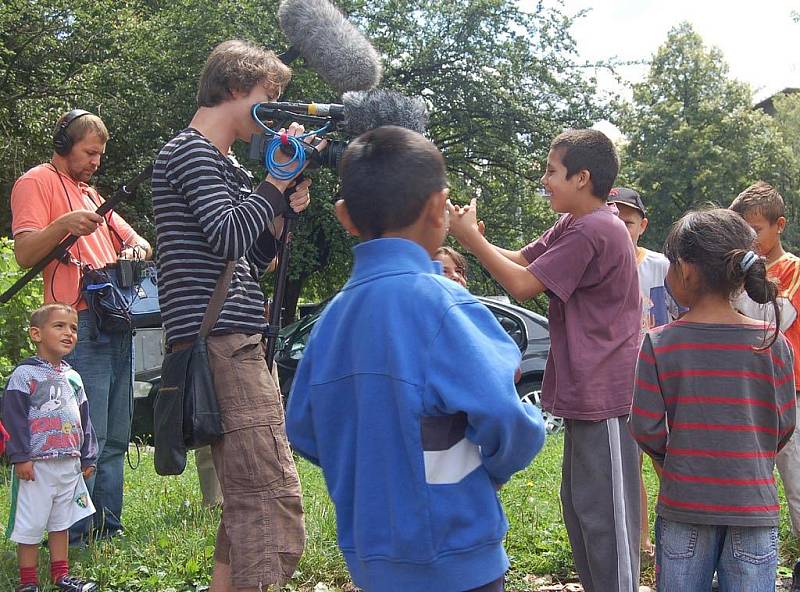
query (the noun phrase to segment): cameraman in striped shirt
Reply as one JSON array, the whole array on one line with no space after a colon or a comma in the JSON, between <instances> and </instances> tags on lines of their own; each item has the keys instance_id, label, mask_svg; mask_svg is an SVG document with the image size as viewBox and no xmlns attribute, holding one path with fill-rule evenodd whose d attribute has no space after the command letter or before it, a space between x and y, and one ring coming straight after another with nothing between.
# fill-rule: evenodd
<instances>
[{"instance_id":1,"label":"cameraman in striped shirt","mask_svg":"<svg viewBox=\"0 0 800 592\"><path fill-rule=\"evenodd\" d=\"M220 43L209 55L198 86L198 110L188 126L165 145L155 161L152 180L156 229L160 305L169 348L189 348L196 337L215 286L228 260L237 262L225 303L208 340L208 350L225 436L210 448L224 498L224 510L217 537L211 592L253 591L282 586L292 575L303 550L304 538L300 484L286 438L279 391L265 360L265 302L258 280L273 261L285 211L302 212L310 203L308 180L288 190L294 181L269 177L254 189L251 175L229 154L235 140L249 141L260 129L249 113L254 103L275 101L290 79L291 71L272 53L242 40ZM292 123L288 134L300 135L304 128Z\"/></svg>"}]
</instances>

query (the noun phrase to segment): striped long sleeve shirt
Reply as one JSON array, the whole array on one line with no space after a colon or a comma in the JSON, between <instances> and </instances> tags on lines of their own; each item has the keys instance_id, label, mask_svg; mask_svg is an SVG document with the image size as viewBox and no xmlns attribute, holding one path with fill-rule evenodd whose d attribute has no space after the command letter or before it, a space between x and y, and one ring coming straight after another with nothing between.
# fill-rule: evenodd
<instances>
[{"instance_id":1,"label":"striped long sleeve shirt","mask_svg":"<svg viewBox=\"0 0 800 592\"><path fill-rule=\"evenodd\" d=\"M153 200L156 230L159 300L168 343L195 338L216 283L228 261L237 260L237 265L224 306L212 334L228 333L257 334L265 330L264 299L258 280L276 253L276 241L268 229L274 213L265 197L253 192L251 175L230 157L223 154L196 130L189 128L182 131L162 148L155 161L152 178Z\"/></svg>"},{"instance_id":2,"label":"striped long sleeve shirt","mask_svg":"<svg viewBox=\"0 0 800 592\"><path fill-rule=\"evenodd\" d=\"M774 472L775 456L792 435L795 423L795 392L792 351L782 334L768 350L758 352L752 348L762 346L767 329L762 325L725 325L678 321L654 330L645 337L639 356L630 425L638 445L664 467L656 513L668 520L687 523L745 526L778 526L779 505Z\"/></svg>"}]
</instances>

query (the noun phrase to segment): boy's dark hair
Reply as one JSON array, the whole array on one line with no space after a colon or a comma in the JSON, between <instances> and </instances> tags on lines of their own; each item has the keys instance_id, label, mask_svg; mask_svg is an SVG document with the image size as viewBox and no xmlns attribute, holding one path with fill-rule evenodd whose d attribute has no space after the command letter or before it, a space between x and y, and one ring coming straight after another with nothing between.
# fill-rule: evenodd
<instances>
[{"instance_id":1,"label":"boy's dark hair","mask_svg":"<svg viewBox=\"0 0 800 592\"><path fill-rule=\"evenodd\" d=\"M740 215L728 209L716 208L689 212L673 224L665 243L664 252L672 265L679 265L681 261L691 263L697 267L706 283L707 291L729 297L743 287L749 297L759 304L772 303L776 321L773 335L763 348L770 347L777 337L780 320L780 310L777 303L778 287L776 282L768 278L765 259L759 256L745 272L742 267L743 258L752 250L756 234Z\"/></svg>"},{"instance_id":2,"label":"boy's dark hair","mask_svg":"<svg viewBox=\"0 0 800 592\"><path fill-rule=\"evenodd\" d=\"M341 170L341 194L352 222L365 240L381 237L385 232L405 228L417 220L431 195L448 187L444 160L438 149L419 133L398 126L384 126L362 134L350 143L343 156Z\"/></svg>"},{"instance_id":3,"label":"boy's dark hair","mask_svg":"<svg viewBox=\"0 0 800 592\"><path fill-rule=\"evenodd\" d=\"M738 195L731 204L729 209L743 216L753 213L762 215L770 224L775 224L780 217L785 217L785 204L783 198L777 190L766 182L758 181L747 188Z\"/></svg>"},{"instance_id":4,"label":"boy's dark hair","mask_svg":"<svg viewBox=\"0 0 800 592\"><path fill-rule=\"evenodd\" d=\"M447 246L443 246L438 248L435 254L437 256L444 255L450 258L453 262L458 272L466 279L468 270L468 263L466 258L462 254L451 247Z\"/></svg>"},{"instance_id":5,"label":"boy's dark hair","mask_svg":"<svg viewBox=\"0 0 800 592\"><path fill-rule=\"evenodd\" d=\"M197 102L198 107L213 107L231 98L234 91L248 93L258 84L263 84L271 94L279 95L291 79L291 70L281 62L275 53L247 41L239 40L229 40L219 44L213 49L206 62L198 85Z\"/></svg>"},{"instance_id":6,"label":"boy's dark hair","mask_svg":"<svg viewBox=\"0 0 800 592\"><path fill-rule=\"evenodd\" d=\"M606 200L619 171L619 160L616 149L610 139L600 131L592 129L572 129L564 132L555 138L551 143L550 150L554 152L561 151L561 160L567 171L567 179L582 170L588 170L590 174L590 180L592 184L592 194L601 199Z\"/></svg>"},{"instance_id":7,"label":"boy's dark hair","mask_svg":"<svg viewBox=\"0 0 800 592\"><path fill-rule=\"evenodd\" d=\"M49 320L52 313L56 311L61 311L78 316L75 308L68 304L60 303L49 303L38 308L31 314L30 321L30 326L33 327L42 328Z\"/></svg>"}]
</instances>

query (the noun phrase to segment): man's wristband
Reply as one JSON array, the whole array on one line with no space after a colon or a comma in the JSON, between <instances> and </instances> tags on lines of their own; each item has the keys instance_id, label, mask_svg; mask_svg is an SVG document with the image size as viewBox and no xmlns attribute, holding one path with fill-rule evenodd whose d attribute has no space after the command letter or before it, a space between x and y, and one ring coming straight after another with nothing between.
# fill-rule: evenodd
<instances>
[{"instance_id":1,"label":"man's wristband","mask_svg":"<svg viewBox=\"0 0 800 592\"><path fill-rule=\"evenodd\" d=\"M282 192L271 183L268 181L264 181L259 184L255 190L255 193L264 198L271 207L273 211L273 215L276 217L286 212L289 207L288 201Z\"/></svg>"}]
</instances>

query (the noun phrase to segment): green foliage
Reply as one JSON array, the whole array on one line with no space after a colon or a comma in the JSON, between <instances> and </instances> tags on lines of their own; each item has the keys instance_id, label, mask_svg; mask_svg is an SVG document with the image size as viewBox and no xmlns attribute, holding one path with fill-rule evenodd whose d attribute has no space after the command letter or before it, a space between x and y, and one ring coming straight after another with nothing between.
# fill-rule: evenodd
<instances>
[{"instance_id":1,"label":"green foliage","mask_svg":"<svg viewBox=\"0 0 800 592\"><path fill-rule=\"evenodd\" d=\"M786 203L787 209L787 225L782 238L784 248L795 253L800 252L800 226L798 219L800 212L800 94L780 94L773 97L774 115L774 124L778 131L791 155L791 166L786 166L780 173L781 182L777 185Z\"/></svg>"},{"instance_id":2,"label":"green foliage","mask_svg":"<svg viewBox=\"0 0 800 592\"><path fill-rule=\"evenodd\" d=\"M443 3L426 0L346 0L338 3L374 42L385 60L384 86L410 95L424 95L431 105L431 136L447 157L454 200L464 202L479 195L490 239L509 247L519 246L539 235L553 220L546 203L536 196L541 165L551 138L566 127L586 126L604 114L595 104L593 83L584 81L569 28L572 21L558 9L539 6L531 14L522 11L513 0L459 0ZM286 45L275 19L277 0L179 0L167 3L154 0L9 0L0 7L0 129L5 139L0 145L0 194L7 200L14 180L26 169L50 157L52 126L60 113L77 105L101 114L112 133L103 170L94 181L105 195L141 170L171 136L187 124L193 114L196 83L207 54L216 43L231 37L247 38L280 50ZM351 240L331 215L337 180L331 172L314 173L314 203L297 226L290 267L289 309L301 295L318 301L339 289L349 273ZM295 77L283 96L293 100L337 101L338 97L300 60L294 64ZM120 206L121 213L152 242L154 234L149 191L143 188L140 198ZM486 278L478 277L473 285L478 292L497 293L499 288ZM9 211L1 210L0 231L9 231Z\"/></svg>"},{"instance_id":3,"label":"green foliage","mask_svg":"<svg viewBox=\"0 0 800 592\"><path fill-rule=\"evenodd\" d=\"M557 10L538 5L531 14L521 11L516 3L502 0L460 0L444 3L427 0L388 0L370 3L363 11L364 25L386 57L385 84L411 95L424 95L431 108L430 134L446 158L453 202L466 203L473 197L479 198L479 212L487 227L487 239L508 248L518 248L538 237L555 219L548 203L541 196L540 178L551 139L567 127L587 127L605 114L595 101L593 84L586 81L577 63L577 51L569 30L573 20ZM474 264L469 288L479 294L498 294L504 291Z\"/></svg>"},{"instance_id":4,"label":"green foliage","mask_svg":"<svg viewBox=\"0 0 800 592\"><path fill-rule=\"evenodd\" d=\"M763 112L751 109L751 88L728 77L728 69L719 50L707 47L689 24L684 23L671 30L666 41L655 54L646 80L633 86L633 103L624 106L618 123L629 140L624 152L622 176L640 190L648 206L651 225L644 237L648 246L659 250L671 223L688 210L709 202L727 206L738 193L759 178L773 184L787 196L796 194L797 164L773 120Z\"/></svg>"},{"instance_id":5,"label":"green foliage","mask_svg":"<svg viewBox=\"0 0 800 592\"><path fill-rule=\"evenodd\" d=\"M0 308L0 379L3 385L16 364L22 359L33 354L34 350L28 336L27 329L31 312L42 304L43 298L41 277L37 277L7 303ZM6 238L0 238L0 292L5 292L23 273L16 263L13 253L13 241Z\"/></svg>"},{"instance_id":6,"label":"green foliage","mask_svg":"<svg viewBox=\"0 0 800 592\"><path fill-rule=\"evenodd\" d=\"M72 573L96 579L102 590L109 592L200 592L207 589L213 564L213 549L219 517L219 511L204 509L192 455L184 475L176 477L159 477L154 473L152 449L143 451L137 470L127 469L125 477L125 538L90 545L86 551L69 550ZM562 520L559 496L563 447L563 435L547 437L544 448L527 469L517 474L501 489L501 497L510 525L505 545L512 562L507 585L508 592L534 592L534 575L552 575L560 579L574 577L570 547ZM307 541L303 556L294 577L284 590L291 592L308 592L324 590L352 590L344 561L336 543L335 511L329 499L321 470L300 459L298 465L303 490ZM0 590L12 590L18 575L12 543L3 536L0 540ZM787 513L783 511L780 529L781 569L787 571L798 551ZM649 461L644 462L644 478L649 496L650 523L652 528L658 481ZM0 477L0 521L7 522L9 503L9 476L5 471ZM39 561L40 581L47 580L47 553L43 548ZM643 571L642 584L652 583L652 567ZM785 499L780 488L781 503Z\"/></svg>"}]
</instances>

